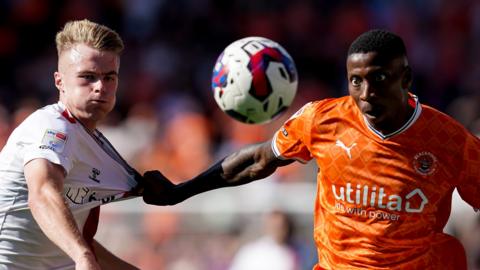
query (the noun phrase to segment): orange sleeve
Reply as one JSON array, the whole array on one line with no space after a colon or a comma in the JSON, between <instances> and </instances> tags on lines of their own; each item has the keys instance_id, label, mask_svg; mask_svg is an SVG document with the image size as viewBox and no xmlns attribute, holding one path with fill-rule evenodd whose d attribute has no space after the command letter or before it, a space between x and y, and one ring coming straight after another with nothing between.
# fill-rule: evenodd
<instances>
[{"instance_id":1,"label":"orange sleeve","mask_svg":"<svg viewBox=\"0 0 480 270\"><path fill-rule=\"evenodd\" d=\"M294 159L299 161L305 163L312 159L312 156L309 150L308 144L310 136L310 128L313 117L312 116L314 109L314 103L310 102L305 105L288 119L280 129L276 133L272 141L272 150L278 158L285 159Z\"/></svg>"},{"instance_id":2,"label":"orange sleeve","mask_svg":"<svg viewBox=\"0 0 480 270\"><path fill-rule=\"evenodd\" d=\"M463 161L464 163L463 167L463 171L460 183L457 187L458 191L462 198L464 200L468 203L475 208L480 208L480 140L473 135L467 132L467 136L464 149Z\"/></svg>"}]
</instances>

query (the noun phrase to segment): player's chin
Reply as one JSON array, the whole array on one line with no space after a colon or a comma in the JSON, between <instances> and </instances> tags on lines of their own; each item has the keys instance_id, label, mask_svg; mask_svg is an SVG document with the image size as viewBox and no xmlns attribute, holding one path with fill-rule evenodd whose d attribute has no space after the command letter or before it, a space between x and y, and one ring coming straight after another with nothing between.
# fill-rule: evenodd
<instances>
[{"instance_id":1,"label":"player's chin","mask_svg":"<svg viewBox=\"0 0 480 270\"><path fill-rule=\"evenodd\" d=\"M91 111L95 111L95 112L107 114L108 113L113 109L114 105L114 103L110 102L104 102L106 101L101 102L95 101L90 101L87 107Z\"/></svg>"},{"instance_id":2,"label":"player's chin","mask_svg":"<svg viewBox=\"0 0 480 270\"><path fill-rule=\"evenodd\" d=\"M364 114L363 112L364 117L368 120L368 122L375 126L382 124L385 120L386 118L385 114L382 114L365 112Z\"/></svg>"},{"instance_id":3,"label":"player's chin","mask_svg":"<svg viewBox=\"0 0 480 270\"><path fill-rule=\"evenodd\" d=\"M99 121L104 120L111 110L111 109L106 107L100 106L94 106L87 109L88 114L92 120L94 120Z\"/></svg>"}]
</instances>

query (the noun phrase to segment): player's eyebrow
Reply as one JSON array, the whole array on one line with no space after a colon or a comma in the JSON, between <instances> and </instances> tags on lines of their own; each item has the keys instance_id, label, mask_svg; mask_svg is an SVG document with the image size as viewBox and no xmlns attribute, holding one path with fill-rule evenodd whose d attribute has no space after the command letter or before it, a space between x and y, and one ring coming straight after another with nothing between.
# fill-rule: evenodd
<instances>
[{"instance_id":1,"label":"player's eyebrow","mask_svg":"<svg viewBox=\"0 0 480 270\"><path fill-rule=\"evenodd\" d=\"M118 72L112 70L112 71L107 72L103 73L99 73L94 71L88 70L82 70L77 72L77 74L81 75L84 74L93 74L98 75L96 74L103 75L107 75L112 76L110 75L118 76Z\"/></svg>"},{"instance_id":2,"label":"player's eyebrow","mask_svg":"<svg viewBox=\"0 0 480 270\"><path fill-rule=\"evenodd\" d=\"M111 75L118 76L118 73L115 71L111 71L109 72L101 74L104 75Z\"/></svg>"}]
</instances>

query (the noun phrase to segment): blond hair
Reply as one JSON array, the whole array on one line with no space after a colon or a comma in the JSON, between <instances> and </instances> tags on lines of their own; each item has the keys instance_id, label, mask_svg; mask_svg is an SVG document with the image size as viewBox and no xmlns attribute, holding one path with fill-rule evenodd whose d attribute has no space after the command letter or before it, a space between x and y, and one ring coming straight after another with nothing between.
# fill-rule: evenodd
<instances>
[{"instance_id":1,"label":"blond hair","mask_svg":"<svg viewBox=\"0 0 480 270\"><path fill-rule=\"evenodd\" d=\"M73 47L74 45L82 43L99 50L104 51L110 51L119 54L123 51L124 46L121 37L113 30L103 25L92 22L86 19L82 20L70 21L65 24L63 29L56 34L56 44L58 56L62 52Z\"/></svg>"}]
</instances>

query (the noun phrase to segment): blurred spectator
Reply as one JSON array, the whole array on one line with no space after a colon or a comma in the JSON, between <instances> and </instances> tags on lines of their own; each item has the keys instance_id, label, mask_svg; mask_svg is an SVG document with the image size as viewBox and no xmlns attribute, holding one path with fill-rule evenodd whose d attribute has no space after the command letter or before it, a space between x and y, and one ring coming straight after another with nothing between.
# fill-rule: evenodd
<instances>
[{"instance_id":1,"label":"blurred spectator","mask_svg":"<svg viewBox=\"0 0 480 270\"><path fill-rule=\"evenodd\" d=\"M193 177L207 167L211 162L211 134L209 121L202 114L193 112L184 112L173 116L161 129L161 133L157 135L153 143L140 154L136 166L141 171L158 169L170 179L173 181L187 180Z\"/></svg>"},{"instance_id":2,"label":"blurred spectator","mask_svg":"<svg viewBox=\"0 0 480 270\"><path fill-rule=\"evenodd\" d=\"M133 161L146 149L148 149L151 145L158 127L158 122L153 107L143 103L137 103L130 107L126 118L122 121L118 120L119 116L112 112L106 122L102 124L99 128L105 136L109 139L112 144L117 146L117 150L126 160Z\"/></svg>"},{"instance_id":3,"label":"blurred spectator","mask_svg":"<svg viewBox=\"0 0 480 270\"><path fill-rule=\"evenodd\" d=\"M24 121L26 117L27 117L35 111L41 107L42 107L38 100L34 99L24 99L19 105L19 107L15 110L13 114L12 125L13 127L17 127L20 123Z\"/></svg>"},{"instance_id":4,"label":"blurred spectator","mask_svg":"<svg viewBox=\"0 0 480 270\"><path fill-rule=\"evenodd\" d=\"M244 245L239 250L232 262L230 270L264 270L268 269L283 270L295 270L301 268L297 259L297 255L291 243L294 226L293 222L286 213L279 211L274 211L267 214L264 221L264 235L257 239Z\"/></svg>"},{"instance_id":5,"label":"blurred spectator","mask_svg":"<svg viewBox=\"0 0 480 270\"><path fill-rule=\"evenodd\" d=\"M463 125L466 127L468 127L472 124L474 120L480 116L479 99L477 96L460 96L452 101L447 108L446 112L453 117Z\"/></svg>"}]
</instances>

